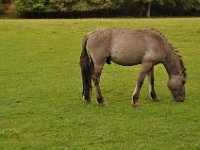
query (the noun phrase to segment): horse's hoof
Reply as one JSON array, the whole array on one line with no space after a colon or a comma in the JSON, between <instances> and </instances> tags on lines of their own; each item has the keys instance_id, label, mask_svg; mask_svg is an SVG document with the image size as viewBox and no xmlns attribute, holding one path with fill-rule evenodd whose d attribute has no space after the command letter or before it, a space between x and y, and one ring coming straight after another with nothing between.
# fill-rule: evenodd
<instances>
[{"instance_id":1,"label":"horse's hoof","mask_svg":"<svg viewBox=\"0 0 200 150\"><path fill-rule=\"evenodd\" d=\"M132 106L135 108L138 108L139 106L139 102L133 102Z\"/></svg>"},{"instance_id":2,"label":"horse's hoof","mask_svg":"<svg viewBox=\"0 0 200 150\"><path fill-rule=\"evenodd\" d=\"M90 100L86 100L86 104L91 104L93 102Z\"/></svg>"},{"instance_id":3,"label":"horse's hoof","mask_svg":"<svg viewBox=\"0 0 200 150\"><path fill-rule=\"evenodd\" d=\"M89 98L85 98L84 94L83 96L83 100L85 100L86 104L91 104L92 102L93 101Z\"/></svg>"},{"instance_id":4,"label":"horse's hoof","mask_svg":"<svg viewBox=\"0 0 200 150\"><path fill-rule=\"evenodd\" d=\"M150 93L150 98L154 101L159 101L159 97L153 92Z\"/></svg>"},{"instance_id":5,"label":"horse's hoof","mask_svg":"<svg viewBox=\"0 0 200 150\"><path fill-rule=\"evenodd\" d=\"M107 103L104 101L98 104L103 107L107 106Z\"/></svg>"},{"instance_id":6,"label":"horse's hoof","mask_svg":"<svg viewBox=\"0 0 200 150\"><path fill-rule=\"evenodd\" d=\"M155 98L151 98L154 102L158 102L160 99L160 98L156 96Z\"/></svg>"}]
</instances>

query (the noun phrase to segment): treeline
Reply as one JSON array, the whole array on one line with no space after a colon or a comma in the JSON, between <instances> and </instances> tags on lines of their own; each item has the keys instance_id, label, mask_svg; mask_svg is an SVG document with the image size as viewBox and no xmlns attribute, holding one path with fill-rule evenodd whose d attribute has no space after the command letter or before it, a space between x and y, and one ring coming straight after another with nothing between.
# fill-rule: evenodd
<instances>
[{"instance_id":1,"label":"treeline","mask_svg":"<svg viewBox=\"0 0 200 150\"><path fill-rule=\"evenodd\" d=\"M70 18L91 17L104 17L127 16L141 17L162 16L200 16L200 0L12 0L16 5L18 11L22 17L33 18ZM0 0L5 3L7 0Z\"/></svg>"}]
</instances>

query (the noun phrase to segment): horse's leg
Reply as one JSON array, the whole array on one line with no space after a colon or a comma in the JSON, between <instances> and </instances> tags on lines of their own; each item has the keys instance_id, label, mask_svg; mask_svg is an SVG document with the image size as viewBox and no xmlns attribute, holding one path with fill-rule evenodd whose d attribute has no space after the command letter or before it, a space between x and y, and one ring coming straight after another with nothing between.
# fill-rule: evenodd
<instances>
[{"instance_id":1,"label":"horse's leg","mask_svg":"<svg viewBox=\"0 0 200 150\"><path fill-rule=\"evenodd\" d=\"M149 86L149 91L151 99L156 101L157 99L158 101L158 98L155 92L154 83L154 69L152 66L152 69L148 72Z\"/></svg>"},{"instance_id":2,"label":"horse's leg","mask_svg":"<svg viewBox=\"0 0 200 150\"><path fill-rule=\"evenodd\" d=\"M140 72L139 77L137 81L137 84L133 93L133 106L135 107L139 105L138 98L139 100L139 95L143 82L146 75L151 69L153 64L151 63L143 63L142 66L142 68Z\"/></svg>"},{"instance_id":3,"label":"horse's leg","mask_svg":"<svg viewBox=\"0 0 200 150\"><path fill-rule=\"evenodd\" d=\"M97 100L100 105L104 105L106 104L102 95L101 90L99 85L101 73L103 68L103 64L99 65L98 64L94 64L94 68L92 76L93 82L95 87Z\"/></svg>"}]
</instances>

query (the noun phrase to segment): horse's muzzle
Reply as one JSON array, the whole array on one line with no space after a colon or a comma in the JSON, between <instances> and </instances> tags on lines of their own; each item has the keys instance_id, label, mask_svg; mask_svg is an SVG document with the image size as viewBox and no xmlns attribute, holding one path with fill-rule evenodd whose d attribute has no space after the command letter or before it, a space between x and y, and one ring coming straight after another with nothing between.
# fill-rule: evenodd
<instances>
[{"instance_id":1,"label":"horse's muzzle","mask_svg":"<svg viewBox=\"0 0 200 150\"><path fill-rule=\"evenodd\" d=\"M184 101L184 97L183 96L179 96L175 98L175 101L178 102L183 102Z\"/></svg>"}]
</instances>

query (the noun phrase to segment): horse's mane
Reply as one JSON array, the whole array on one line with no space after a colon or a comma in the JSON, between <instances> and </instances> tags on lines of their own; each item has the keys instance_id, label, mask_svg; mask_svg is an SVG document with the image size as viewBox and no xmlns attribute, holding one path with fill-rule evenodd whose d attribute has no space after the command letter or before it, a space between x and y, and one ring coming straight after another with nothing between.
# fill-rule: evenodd
<instances>
[{"instance_id":1,"label":"horse's mane","mask_svg":"<svg viewBox=\"0 0 200 150\"><path fill-rule=\"evenodd\" d=\"M186 69L183 62L182 58L179 54L179 50L178 52L174 47L168 40L161 32L154 28L150 28L150 32L158 33L164 40L165 38L165 41L169 44L170 48L175 56L177 57L179 61L180 69L184 77L186 78L187 74L186 73Z\"/></svg>"}]
</instances>

